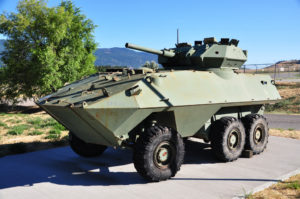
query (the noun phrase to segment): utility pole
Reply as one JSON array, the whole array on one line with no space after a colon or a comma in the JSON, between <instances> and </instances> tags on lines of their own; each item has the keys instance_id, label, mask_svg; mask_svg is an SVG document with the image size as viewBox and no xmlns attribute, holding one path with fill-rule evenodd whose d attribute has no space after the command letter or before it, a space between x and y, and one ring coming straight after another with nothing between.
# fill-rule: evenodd
<instances>
[{"instance_id":1,"label":"utility pole","mask_svg":"<svg viewBox=\"0 0 300 199\"><path fill-rule=\"evenodd\" d=\"M177 28L177 44L179 44L179 28Z\"/></svg>"},{"instance_id":2,"label":"utility pole","mask_svg":"<svg viewBox=\"0 0 300 199\"><path fill-rule=\"evenodd\" d=\"M276 74L277 64L275 62L274 73L274 83L276 79Z\"/></svg>"}]
</instances>

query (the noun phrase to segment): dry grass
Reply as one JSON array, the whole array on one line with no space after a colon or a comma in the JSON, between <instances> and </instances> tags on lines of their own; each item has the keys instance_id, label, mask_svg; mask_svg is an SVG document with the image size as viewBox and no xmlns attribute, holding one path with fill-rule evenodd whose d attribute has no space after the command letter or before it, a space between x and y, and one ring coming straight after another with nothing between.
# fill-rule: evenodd
<instances>
[{"instance_id":1,"label":"dry grass","mask_svg":"<svg viewBox=\"0 0 300 199\"><path fill-rule=\"evenodd\" d=\"M276 183L278 184L273 185L266 189L262 191L256 193L247 197L249 199L295 199L300 198L300 174L293 176L287 180L282 182Z\"/></svg>"},{"instance_id":2,"label":"dry grass","mask_svg":"<svg viewBox=\"0 0 300 199\"><path fill-rule=\"evenodd\" d=\"M280 94L282 98L283 99L279 102L273 105L267 105L266 107L266 111L271 112L277 112L286 113L299 114L300 112L300 83L298 82L277 82L276 85Z\"/></svg>"},{"instance_id":3,"label":"dry grass","mask_svg":"<svg viewBox=\"0 0 300 199\"><path fill-rule=\"evenodd\" d=\"M42 142L48 142L47 135L53 128L54 121L49 115L44 112L38 112L40 113L28 114L0 114L0 145L7 144L12 144L21 142L28 143L37 141ZM16 133L16 135L9 132L13 132L17 127L25 127L21 133ZM69 131L63 130L60 135L62 137L66 136ZM51 123L48 126L46 122ZM42 123L46 124L44 127Z\"/></svg>"},{"instance_id":4,"label":"dry grass","mask_svg":"<svg viewBox=\"0 0 300 199\"><path fill-rule=\"evenodd\" d=\"M281 88L283 89L279 89L279 92L282 98L286 98L284 99L289 98L295 96L299 96L300 94L300 88Z\"/></svg>"},{"instance_id":5,"label":"dry grass","mask_svg":"<svg viewBox=\"0 0 300 199\"><path fill-rule=\"evenodd\" d=\"M67 143L68 131L47 114L42 111L35 113L28 114L12 113L0 113L0 157L10 154L22 153L26 152L39 150L41 149L52 148L58 145L66 145Z\"/></svg>"},{"instance_id":6,"label":"dry grass","mask_svg":"<svg viewBox=\"0 0 300 199\"><path fill-rule=\"evenodd\" d=\"M270 135L275 136L285 137L287 138L300 139L300 132L299 130L295 130L291 129L290 130L278 129L270 129L269 132Z\"/></svg>"}]
</instances>

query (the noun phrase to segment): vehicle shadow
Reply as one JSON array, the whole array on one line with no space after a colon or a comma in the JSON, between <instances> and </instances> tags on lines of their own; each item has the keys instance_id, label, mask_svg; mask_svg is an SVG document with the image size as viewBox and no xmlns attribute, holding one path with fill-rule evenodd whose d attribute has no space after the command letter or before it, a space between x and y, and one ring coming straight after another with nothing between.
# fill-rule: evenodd
<instances>
[{"instance_id":1,"label":"vehicle shadow","mask_svg":"<svg viewBox=\"0 0 300 199\"><path fill-rule=\"evenodd\" d=\"M217 163L218 161L214 156L212 152L210 144L205 143L196 141L188 140L186 140L185 143L185 159L184 164L208 164Z\"/></svg>"},{"instance_id":2,"label":"vehicle shadow","mask_svg":"<svg viewBox=\"0 0 300 199\"><path fill-rule=\"evenodd\" d=\"M83 158L78 156L68 147L61 147L53 149L18 155L8 156L0 158L0 189L21 186L32 186L38 183L48 182L56 184L72 186L76 185L85 186L91 186L95 185L100 186L123 185L142 184L149 183L138 175L132 163L132 150L125 150L109 148L101 157L95 158ZM186 151L185 164L208 164L217 163L216 159L213 156L209 144L208 144L186 140ZM191 178L180 178L183 180L188 180ZM198 180L211 180L202 178ZM221 180L232 180L230 179L218 179ZM175 178L174 180L181 180L177 178Z\"/></svg>"},{"instance_id":3,"label":"vehicle shadow","mask_svg":"<svg viewBox=\"0 0 300 199\"><path fill-rule=\"evenodd\" d=\"M84 158L77 156L68 146L54 149L38 151L36 152L19 155L7 156L0 159L0 189L19 186L32 186L37 183L50 182L50 183L73 186L74 185L88 186L97 185L103 186L137 184L148 183L136 173L132 164L132 150L115 150L112 148L108 148L101 157L95 158ZM115 172L110 170L119 170L111 168L124 165L120 172Z\"/></svg>"}]
</instances>

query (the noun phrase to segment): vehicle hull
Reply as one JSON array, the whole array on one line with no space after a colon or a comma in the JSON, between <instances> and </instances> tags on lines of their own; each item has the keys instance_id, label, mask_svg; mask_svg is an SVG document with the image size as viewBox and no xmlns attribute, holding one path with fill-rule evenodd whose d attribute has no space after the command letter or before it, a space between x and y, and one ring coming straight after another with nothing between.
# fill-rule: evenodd
<instances>
[{"instance_id":1,"label":"vehicle hull","mask_svg":"<svg viewBox=\"0 0 300 199\"><path fill-rule=\"evenodd\" d=\"M90 91L79 82L72 87L83 86L80 92L88 91L91 92L85 95L83 100L82 96L77 96L78 100L77 102L75 92L68 95L59 95L60 90L54 95L59 96L52 100L42 100L38 102L41 107L81 139L88 143L92 143L110 146L121 146L124 140L128 139L130 132L147 119L154 118L164 125L175 129L183 137L195 136L205 134L209 128L212 117L218 118L225 115L233 115L238 118L251 113L262 113L264 104L275 102L281 99L281 98L271 78L267 75L262 75L244 74L236 73L231 70L213 71L201 71L186 70L182 71L167 71L147 74L139 76L138 78L130 77L123 78L119 83L112 80L105 81L105 86L94 86L95 90ZM97 98L95 93L104 88L114 88L120 86L120 82L124 88L120 89L105 97L102 91ZM98 78L96 82L92 80L88 81L90 85L97 85ZM133 87L137 92L130 93ZM89 101L89 97L97 100ZM72 97L72 103L67 100Z\"/></svg>"}]
</instances>

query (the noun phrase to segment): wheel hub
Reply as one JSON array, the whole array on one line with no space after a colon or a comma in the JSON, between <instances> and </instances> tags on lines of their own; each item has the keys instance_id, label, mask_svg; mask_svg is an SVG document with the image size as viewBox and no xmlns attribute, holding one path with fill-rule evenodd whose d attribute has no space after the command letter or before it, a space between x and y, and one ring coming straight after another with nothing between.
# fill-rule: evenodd
<instances>
[{"instance_id":1,"label":"wheel hub","mask_svg":"<svg viewBox=\"0 0 300 199\"><path fill-rule=\"evenodd\" d=\"M158 168L163 169L168 168L170 163L172 162L175 154L175 149L172 143L171 143L167 141L163 141L165 142L161 142L156 148L154 152L154 158L153 156L154 163Z\"/></svg>"},{"instance_id":2,"label":"wheel hub","mask_svg":"<svg viewBox=\"0 0 300 199\"><path fill-rule=\"evenodd\" d=\"M230 144L233 145L235 144L237 139L235 135L232 135L230 139Z\"/></svg>"},{"instance_id":3,"label":"wheel hub","mask_svg":"<svg viewBox=\"0 0 300 199\"><path fill-rule=\"evenodd\" d=\"M160 150L159 148L158 157L159 161L163 162L167 160L169 155L168 152L169 151L165 148L161 148Z\"/></svg>"},{"instance_id":4,"label":"wheel hub","mask_svg":"<svg viewBox=\"0 0 300 199\"><path fill-rule=\"evenodd\" d=\"M239 134L236 130L232 130L229 135L228 137L228 141L227 142L228 146L230 149L234 149L238 146L239 138Z\"/></svg>"},{"instance_id":5,"label":"wheel hub","mask_svg":"<svg viewBox=\"0 0 300 199\"><path fill-rule=\"evenodd\" d=\"M259 127L258 126L255 130L254 137L254 142L257 144L261 142L263 137L263 130Z\"/></svg>"}]
</instances>

